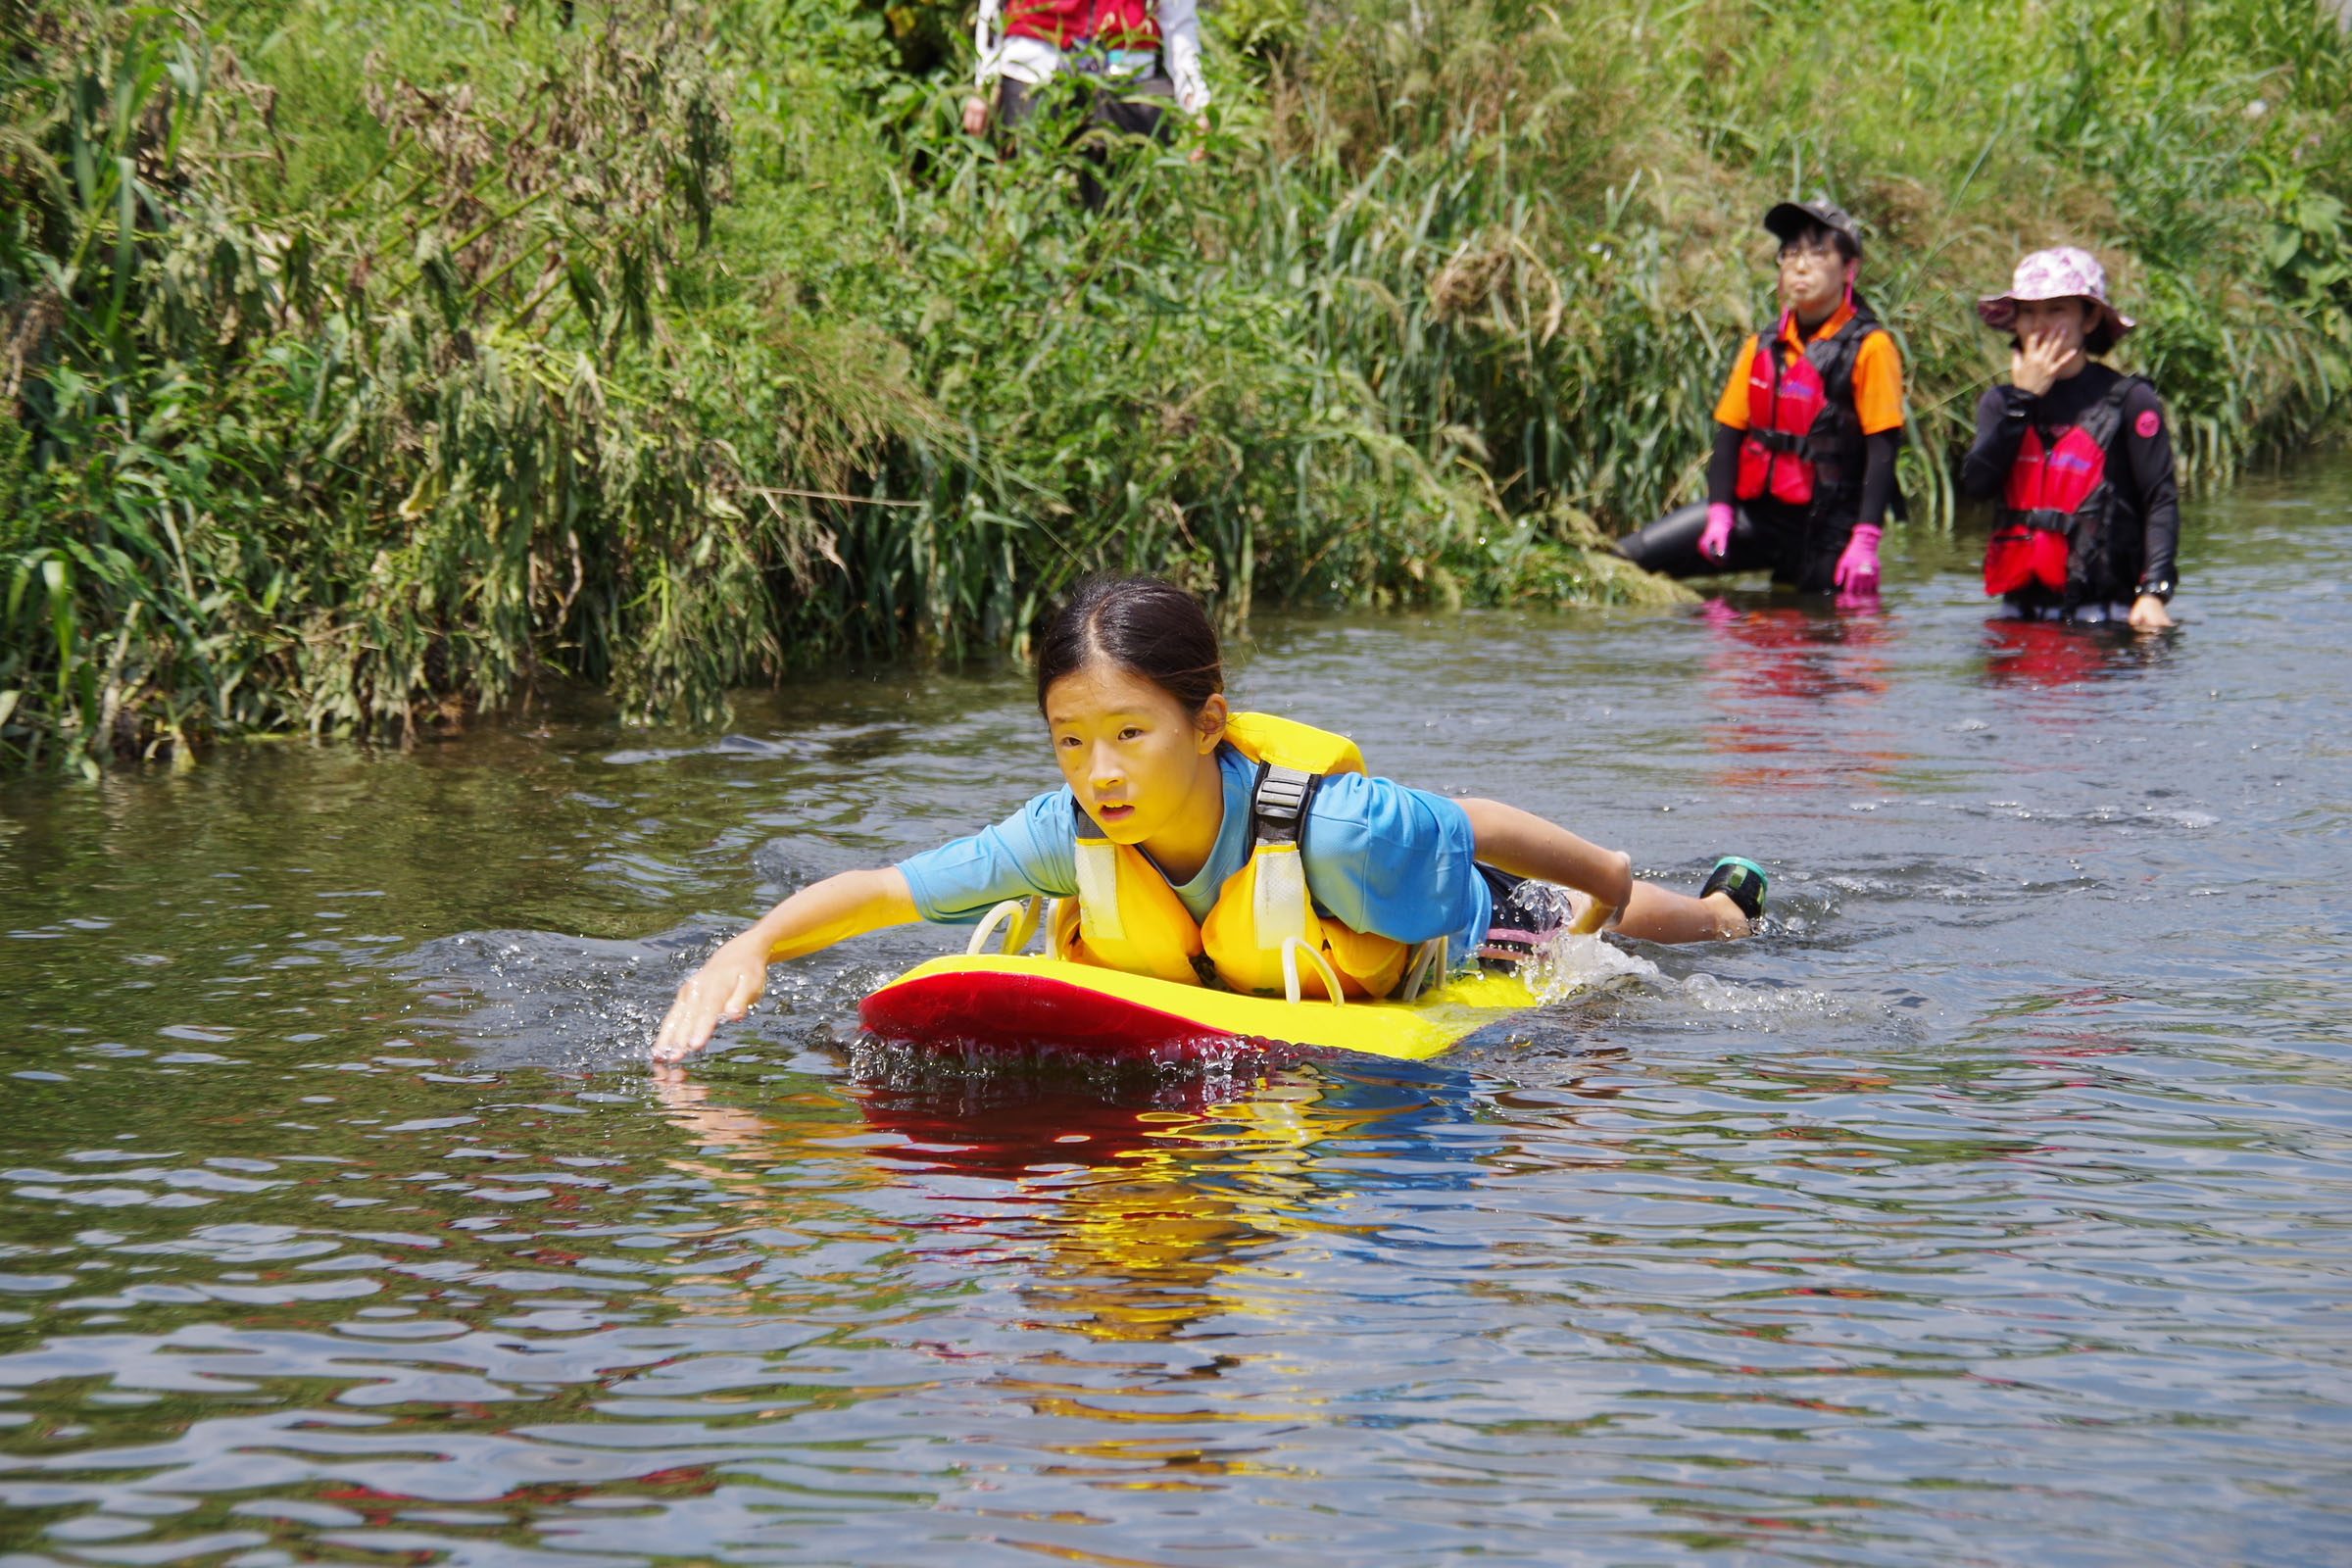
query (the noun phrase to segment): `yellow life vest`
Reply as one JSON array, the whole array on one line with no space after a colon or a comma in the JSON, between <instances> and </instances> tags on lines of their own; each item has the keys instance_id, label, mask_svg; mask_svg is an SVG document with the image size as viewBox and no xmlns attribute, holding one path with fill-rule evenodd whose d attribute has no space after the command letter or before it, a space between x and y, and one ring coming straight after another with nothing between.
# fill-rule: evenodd
<instances>
[{"instance_id":1,"label":"yellow life vest","mask_svg":"<svg viewBox=\"0 0 2352 1568\"><path fill-rule=\"evenodd\" d=\"M1078 813L1077 896L1055 905L1051 951L1068 959L1187 984L1203 984L1209 977L1242 994L1286 993L1286 955L1302 945L1308 961L1290 960L1302 996L1332 997L1322 963L1337 977L1343 997L1385 997L1404 975L1414 949L1396 939L1359 932L1314 911L1299 851L1308 806L1322 776L1367 772L1360 752L1349 739L1278 716L1246 712L1230 715L1224 739L1259 767L1251 801L1252 851L1245 867L1226 879L1206 919L1197 922L1164 875L1138 847L1112 844L1081 809Z\"/></svg>"}]
</instances>

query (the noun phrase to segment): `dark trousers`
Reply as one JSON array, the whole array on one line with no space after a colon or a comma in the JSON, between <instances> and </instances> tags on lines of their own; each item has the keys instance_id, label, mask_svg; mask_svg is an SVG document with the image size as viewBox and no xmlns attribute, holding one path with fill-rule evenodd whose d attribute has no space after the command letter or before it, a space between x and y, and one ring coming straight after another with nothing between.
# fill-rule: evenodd
<instances>
[{"instance_id":1,"label":"dark trousers","mask_svg":"<svg viewBox=\"0 0 2352 1568\"><path fill-rule=\"evenodd\" d=\"M1080 99L1084 110L1067 140L1082 144L1082 155L1095 169L1107 171L1114 142L1126 137L1140 137L1165 143L1170 135L1165 107L1173 98L1173 83L1163 75L1146 78L1118 78L1114 84L1098 77L1085 77ZM1008 131L1037 115L1039 87L1005 77L1000 78L998 106L1002 123ZM1092 172L1081 172L1079 186L1080 201L1090 211L1101 211L1106 198L1103 187Z\"/></svg>"},{"instance_id":2,"label":"dark trousers","mask_svg":"<svg viewBox=\"0 0 2352 1568\"><path fill-rule=\"evenodd\" d=\"M1727 574L1768 569L1776 581L1812 594L1833 592L1836 565L1852 534L1854 518L1828 525L1817 523L1810 509L1788 508L1767 502L1738 505L1727 551L1720 562L1700 556L1697 546L1707 522L1707 504L1694 502L1615 542L1616 552L1642 568L1675 577Z\"/></svg>"}]
</instances>

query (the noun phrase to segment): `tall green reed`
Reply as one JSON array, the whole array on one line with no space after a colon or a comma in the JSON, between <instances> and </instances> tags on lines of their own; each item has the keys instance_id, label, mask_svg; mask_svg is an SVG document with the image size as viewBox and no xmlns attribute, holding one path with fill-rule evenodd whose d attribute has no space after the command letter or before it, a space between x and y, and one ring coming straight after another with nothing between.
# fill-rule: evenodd
<instances>
[{"instance_id":1,"label":"tall green reed","mask_svg":"<svg viewBox=\"0 0 2352 1568\"><path fill-rule=\"evenodd\" d=\"M23 431L8 479L22 509L6 557L0 744L17 759L187 754L191 738L221 728L411 733L421 719L526 696L548 674L606 684L628 710L717 714L727 686L774 674L792 644L777 580L808 575L828 547L799 492L837 487L884 432L924 418L920 398L879 403L832 357L790 342L766 345L745 389L732 346L679 342L676 269L697 265L727 188L728 122L697 32L662 7L620 12L562 38L541 20L495 70L422 85L372 58L342 113L371 156L350 188L299 210L276 209L253 167L285 168L276 95L187 13L97 11L49 7L41 51L16 58L7 93L19 216L1 260ZM746 456L738 436L789 442Z\"/></svg>"}]
</instances>

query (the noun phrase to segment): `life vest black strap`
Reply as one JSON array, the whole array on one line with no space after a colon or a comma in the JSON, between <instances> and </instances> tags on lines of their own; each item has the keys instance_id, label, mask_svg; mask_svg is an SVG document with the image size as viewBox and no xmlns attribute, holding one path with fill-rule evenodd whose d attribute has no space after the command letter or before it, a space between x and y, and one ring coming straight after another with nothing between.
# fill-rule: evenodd
<instances>
[{"instance_id":1,"label":"life vest black strap","mask_svg":"<svg viewBox=\"0 0 2352 1568\"><path fill-rule=\"evenodd\" d=\"M1803 351L1821 381L1825 398L1825 410L1841 409L1858 424L1853 378L1861 345L1870 334L1881 329L1881 324L1857 300L1855 312L1834 334L1808 342Z\"/></svg>"},{"instance_id":2,"label":"life vest black strap","mask_svg":"<svg viewBox=\"0 0 2352 1568\"><path fill-rule=\"evenodd\" d=\"M1253 844L1301 843L1307 809L1320 776L1298 768L1260 762L1251 800L1251 829Z\"/></svg>"}]
</instances>

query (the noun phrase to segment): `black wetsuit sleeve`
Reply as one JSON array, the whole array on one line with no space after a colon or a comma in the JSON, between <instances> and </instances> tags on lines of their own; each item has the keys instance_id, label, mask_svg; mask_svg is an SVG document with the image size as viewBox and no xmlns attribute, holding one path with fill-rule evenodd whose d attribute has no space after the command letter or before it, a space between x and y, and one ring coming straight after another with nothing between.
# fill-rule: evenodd
<instances>
[{"instance_id":1,"label":"black wetsuit sleeve","mask_svg":"<svg viewBox=\"0 0 2352 1568\"><path fill-rule=\"evenodd\" d=\"M1708 466L1708 500L1710 505L1730 505L1735 503L1739 453L1743 432L1719 423L1714 424L1715 437Z\"/></svg>"},{"instance_id":2,"label":"black wetsuit sleeve","mask_svg":"<svg viewBox=\"0 0 2352 1568\"><path fill-rule=\"evenodd\" d=\"M1900 426L1875 433L1864 437L1867 455L1858 514L1860 525L1883 526L1886 510L1894 491L1896 459L1902 434Z\"/></svg>"},{"instance_id":3,"label":"black wetsuit sleeve","mask_svg":"<svg viewBox=\"0 0 2352 1568\"><path fill-rule=\"evenodd\" d=\"M2123 411L2123 442L2144 524L2142 569L2134 592L2163 591L2168 597L2174 580L2180 525L2178 484L2168 423L2159 398L2151 387L2141 383L2128 394Z\"/></svg>"},{"instance_id":4,"label":"black wetsuit sleeve","mask_svg":"<svg viewBox=\"0 0 2352 1568\"><path fill-rule=\"evenodd\" d=\"M2028 427L2036 399L2005 382L1987 389L1979 400L1974 443L1961 464L1961 487L1966 495L1979 500L1997 499L2003 492L2010 469Z\"/></svg>"}]
</instances>

